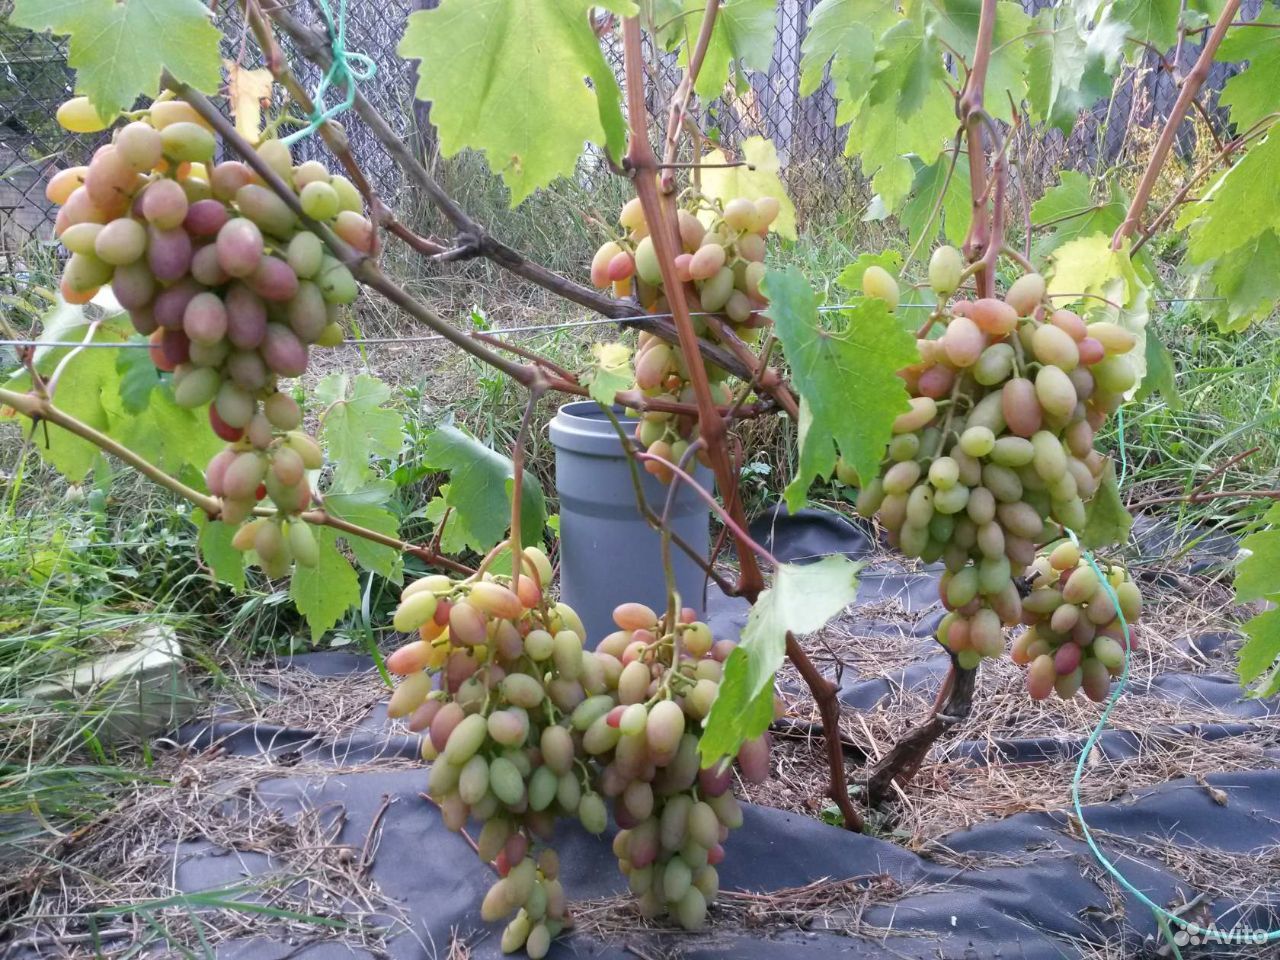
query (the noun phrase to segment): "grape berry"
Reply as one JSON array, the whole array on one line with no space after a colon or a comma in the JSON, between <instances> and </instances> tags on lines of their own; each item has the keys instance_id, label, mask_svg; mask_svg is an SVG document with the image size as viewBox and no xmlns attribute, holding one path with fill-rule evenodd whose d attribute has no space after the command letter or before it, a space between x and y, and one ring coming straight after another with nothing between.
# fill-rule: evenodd
<instances>
[{"instance_id":1,"label":"grape berry","mask_svg":"<svg viewBox=\"0 0 1280 960\"><path fill-rule=\"evenodd\" d=\"M319 548L308 524L299 517L313 499L306 472L321 468L324 459L316 442L301 431L302 409L278 384L306 372L311 347L341 343L340 308L356 299L356 283L346 266L328 255L319 237L303 228L291 210L247 165L233 159L214 164L216 141L204 119L187 102L161 98L115 132L112 142L98 148L88 165L60 171L47 185L47 199L60 206L54 231L70 254L61 279L62 296L70 303L86 303L107 284L139 333L149 337L154 366L171 375L175 401L188 409L207 406L211 428L228 446L211 460L206 471L207 490L222 501L220 519L240 526L266 497L278 508L274 516L255 519L235 531L234 546L255 551L263 571L273 578L287 574L293 563L315 565ZM373 233L353 184L314 161L295 166L285 144L269 138L257 148L259 154L298 194L302 209L364 253L372 249ZM59 121L73 131L88 132L107 127L84 98L73 98L58 110Z\"/></svg>"},{"instance_id":2,"label":"grape berry","mask_svg":"<svg viewBox=\"0 0 1280 960\"><path fill-rule=\"evenodd\" d=\"M410 730L426 732L422 754L431 764L427 789L448 828L459 832L472 820L480 822L477 843L482 860L493 862L499 876L482 901L481 913L487 921L508 920L501 946L509 953L523 947L536 960L570 921L555 852L548 846L557 817L575 818L592 834L606 830L610 807L619 829L613 848L644 916L667 914L689 930L700 927L719 886L717 869L729 830L741 824L742 813L733 794L731 768L700 769L698 732L717 694L723 663L734 644L713 641L710 630L687 610L671 624L643 604L622 604L613 615L619 629L587 651L582 623L570 607L547 599L552 566L539 549L525 548L521 582L514 591L509 577L483 575L460 581L441 575L423 577L405 588L393 622L397 630L419 634L388 657L387 668L403 677L390 700L390 716L407 717ZM769 775L767 734L745 746L738 759L744 777L758 782Z\"/></svg>"}]
</instances>

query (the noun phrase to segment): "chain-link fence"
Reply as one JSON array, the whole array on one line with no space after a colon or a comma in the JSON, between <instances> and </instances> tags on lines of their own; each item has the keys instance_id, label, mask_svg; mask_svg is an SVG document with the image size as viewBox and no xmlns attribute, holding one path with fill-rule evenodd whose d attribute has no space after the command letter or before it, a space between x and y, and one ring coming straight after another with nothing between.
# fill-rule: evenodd
<instances>
[{"instance_id":1,"label":"chain-link fence","mask_svg":"<svg viewBox=\"0 0 1280 960\"><path fill-rule=\"evenodd\" d=\"M769 137L777 147L787 184L804 221L823 220L833 213L863 210L871 198L865 181L844 153L847 131L836 125L836 105L829 81L809 97L800 97L800 61L807 20L819 0L779 0L777 34L771 67L706 107L702 119L730 148L753 134ZM34 34L8 24L11 0L0 0L0 249L7 257L33 240L48 240L55 212L44 196L44 184L55 170L85 161L103 137L68 134L53 121L56 107L72 93L74 74L67 66L65 45L46 34ZM1018 161L1023 183L1033 198L1054 182L1061 168L1087 169L1133 161L1135 134L1152 129L1176 98L1177 81L1154 52L1118 79L1112 97L1084 116L1070 135L1040 130L1025 138L1026 152ZM409 13L435 4L434 0L387 0L350 5L347 46L376 60L378 76L361 89L405 138L427 152L432 144L425 106L414 102L415 68L394 53ZM400 174L385 152L354 116L344 118L354 154L385 198L399 196ZM651 101L654 122L659 128L665 123L666 99L679 81L679 69L673 57L657 57ZM224 55L237 61L248 47L235 2L220 4L219 25L224 31ZM1198 50L1189 43L1176 52L1176 75L1188 69ZM324 150L318 137L298 143L295 154L304 160ZM318 71L298 57L294 67L308 88L318 79ZM1210 105L1229 69L1218 65L1206 88ZM1188 121L1179 147L1190 153L1193 125ZM1255 15L1261 0L1246 0L1243 16ZM1023 0L1029 11L1046 6L1050 0ZM612 39L607 50L617 66L621 54ZM1202 121L1222 126L1211 106Z\"/></svg>"}]
</instances>

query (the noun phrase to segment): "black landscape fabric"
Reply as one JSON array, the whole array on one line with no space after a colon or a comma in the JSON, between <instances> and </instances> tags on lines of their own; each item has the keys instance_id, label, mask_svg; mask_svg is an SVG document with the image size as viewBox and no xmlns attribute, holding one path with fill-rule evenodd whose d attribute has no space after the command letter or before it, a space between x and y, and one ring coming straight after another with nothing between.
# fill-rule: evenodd
<instances>
[{"instance_id":1,"label":"black landscape fabric","mask_svg":"<svg viewBox=\"0 0 1280 960\"><path fill-rule=\"evenodd\" d=\"M936 838L952 854L927 859L886 840L845 831L793 813L751 805L743 828L732 833L720 874L723 891L782 892L826 879L851 891L838 905L808 912L783 898L770 910L733 909L734 924L720 917L704 935L651 929L637 918L603 941L580 932L560 938L551 957L630 958L967 958L1060 958L1088 956L1091 947L1111 942L1116 957L1166 957L1152 913L1107 878L1073 826L1070 812L1022 813ZM417 738L398 731L379 707L350 735L336 741L302 730L222 722L188 726L181 740L196 749L217 743L234 754L280 756L283 776L260 783L257 798L291 819L305 809L333 805L346 815L338 842L361 846L381 811L381 837L369 876L400 916L388 922L387 950L393 958L445 958L453 935L464 939L473 958L498 957L500 926L481 923L478 905L493 876L461 838L445 829L435 808L420 796L427 780L424 768L377 770L379 759L417 757ZM1084 808L1090 827L1109 836L1103 845L1132 883L1159 904L1184 903L1202 893L1137 847L1151 841L1179 846L1191 861L1218 851L1239 854L1271 848L1276 883L1243 904L1211 897L1199 905L1223 927L1271 928L1280 924L1280 770L1249 770L1171 782ZM873 547L865 530L829 514L806 511L795 517L775 514L758 521L754 531L784 560L801 561L837 551L859 558ZM1166 674L1157 678L1140 696L1203 699L1234 719L1227 724L1169 732L1213 739L1255 731L1254 722L1280 709L1276 702L1244 699L1232 676ZM565 885L572 901L597 900L626 892L608 843L566 823L557 839ZM267 856L224 851L202 840L176 851L176 884L189 892L227 887L270 868ZM892 677L844 677L840 697L852 709L870 709L896 685L936 685L948 662L930 638L936 617L923 617L913 629L929 657ZM1077 738L997 742L946 742L947 756L981 764L1059 760L1078 756L1086 731ZM240 960L324 959L371 955L336 938L302 943L257 938L223 943L217 955ZM882 570L862 577L861 604L894 595L914 611L930 608L936 599L935 573ZM292 668L332 676L373 669L366 657L336 652L296 657ZM708 610L717 636L736 633L746 615L740 603L718 597ZM1108 759L1129 756L1138 746L1131 734L1112 731L1098 745ZM321 778L288 776L286 763L292 756L324 761L333 772ZM1231 557L1235 544L1218 541L1188 562L1205 564ZM1235 946L1184 947L1184 957L1236 956ZM1194 641L1202 650L1223 644L1227 637L1205 636Z\"/></svg>"}]
</instances>

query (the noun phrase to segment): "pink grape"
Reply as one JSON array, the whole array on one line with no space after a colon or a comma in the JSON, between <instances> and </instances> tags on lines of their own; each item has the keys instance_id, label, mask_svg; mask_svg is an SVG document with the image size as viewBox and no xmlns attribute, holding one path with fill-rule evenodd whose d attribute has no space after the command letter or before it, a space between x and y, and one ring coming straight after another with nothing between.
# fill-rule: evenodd
<instances>
[{"instance_id":1,"label":"pink grape","mask_svg":"<svg viewBox=\"0 0 1280 960\"><path fill-rule=\"evenodd\" d=\"M156 282L147 265L141 261L117 267L112 280L112 290L117 299L126 310L133 311L150 303L156 291Z\"/></svg>"},{"instance_id":2,"label":"pink grape","mask_svg":"<svg viewBox=\"0 0 1280 960\"><path fill-rule=\"evenodd\" d=\"M190 279L184 279L161 291L155 298L153 306L154 317L158 325L166 329L177 330L182 328L185 311L189 303L201 290L200 286Z\"/></svg>"},{"instance_id":3,"label":"pink grape","mask_svg":"<svg viewBox=\"0 0 1280 960\"><path fill-rule=\"evenodd\" d=\"M1057 672L1053 657L1048 655L1041 655L1030 664L1027 671L1027 681L1028 693L1032 699L1041 700L1047 698L1054 688L1054 684L1057 678Z\"/></svg>"},{"instance_id":4,"label":"pink grape","mask_svg":"<svg viewBox=\"0 0 1280 960\"><path fill-rule=\"evenodd\" d=\"M258 296L241 283L233 283L224 294L228 320L228 337L234 346L244 349L255 348L262 343L266 335L267 323L266 307Z\"/></svg>"},{"instance_id":5,"label":"pink grape","mask_svg":"<svg viewBox=\"0 0 1280 960\"><path fill-rule=\"evenodd\" d=\"M141 211L144 218L155 227L162 230L171 230L180 226L188 213L189 203L185 192L177 181L168 179L159 179L148 185L141 194Z\"/></svg>"},{"instance_id":6,"label":"pink grape","mask_svg":"<svg viewBox=\"0 0 1280 960\"><path fill-rule=\"evenodd\" d=\"M162 229L153 224L148 229L147 263L156 279L163 281L176 281L188 273L193 254L193 246L189 236L182 228Z\"/></svg>"},{"instance_id":7,"label":"pink grape","mask_svg":"<svg viewBox=\"0 0 1280 960\"><path fill-rule=\"evenodd\" d=\"M191 204L182 225L191 235L201 237L216 236L220 230L229 220L230 216L224 204L214 199L203 199Z\"/></svg>"},{"instance_id":8,"label":"pink grape","mask_svg":"<svg viewBox=\"0 0 1280 960\"><path fill-rule=\"evenodd\" d=\"M284 260L271 256L263 256L259 261L255 270L245 281L252 290L265 300L271 302L282 302L291 299L298 290L298 277Z\"/></svg>"},{"instance_id":9,"label":"pink grape","mask_svg":"<svg viewBox=\"0 0 1280 960\"><path fill-rule=\"evenodd\" d=\"M222 341L227 331L227 314L222 299L216 294L209 291L195 294L187 304L183 314L182 328L193 342L210 343Z\"/></svg>"},{"instance_id":10,"label":"pink grape","mask_svg":"<svg viewBox=\"0 0 1280 960\"><path fill-rule=\"evenodd\" d=\"M307 348L288 327L277 323L269 323L266 328L265 335L261 348L262 355L269 368L281 377L296 377L305 372L307 363Z\"/></svg>"},{"instance_id":11,"label":"pink grape","mask_svg":"<svg viewBox=\"0 0 1280 960\"><path fill-rule=\"evenodd\" d=\"M247 277L254 273L263 257L264 245L263 236L257 225L249 219L240 217L228 221L218 232L216 241L218 262L224 272L233 277Z\"/></svg>"}]
</instances>

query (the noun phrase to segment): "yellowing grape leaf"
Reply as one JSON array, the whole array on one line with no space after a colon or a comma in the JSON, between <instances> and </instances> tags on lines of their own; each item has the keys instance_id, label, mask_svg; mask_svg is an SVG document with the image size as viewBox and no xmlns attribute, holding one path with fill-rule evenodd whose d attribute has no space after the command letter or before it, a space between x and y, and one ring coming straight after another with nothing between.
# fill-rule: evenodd
<instances>
[{"instance_id":1,"label":"yellowing grape leaf","mask_svg":"<svg viewBox=\"0 0 1280 960\"><path fill-rule=\"evenodd\" d=\"M198 547L203 563L208 567L212 580L229 585L236 593L244 590L246 553L235 549L231 543L237 528L220 521L210 521L204 511L198 508L191 511L191 521L199 528Z\"/></svg>"},{"instance_id":2,"label":"yellowing grape leaf","mask_svg":"<svg viewBox=\"0 0 1280 960\"><path fill-rule=\"evenodd\" d=\"M319 560L315 567L296 565L291 580L289 593L297 609L306 619L311 631L312 642L317 644L326 631L333 627L345 613L361 602L358 577L351 565L337 548L335 531L331 527L316 526L313 531L319 547Z\"/></svg>"},{"instance_id":3,"label":"yellowing grape leaf","mask_svg":"<svg viewBox=\"0 0 1280 960\"><path fill-rule=\"evenodd\" d=\"M228 95L230 107L237 131L251 143L256 143L261 133L261 119L262 107L271 99L273 79L270 69L245 69L234 60L223 60L228 76Z\"/></svg>"},{"instance_id":4,"label":"yellowing grape leaf","mask_svg":"<svg viewBox=\"0 0 1280 960\"><path fill-rule=\"evenodd\" d=\"M1136 337L1136 346L1126 355L1137 377L1135 391L1146 375L1146 326L1149 315L1149 285L1130 260L1128 239L1121 250L1112 250L1110 235L1098 233L1066 242L1053 251L1047 292L1055 306L1074 308L1090 321L1108 320L1129 329Z\"/></svg>"},{"instance_id":5,"label":"yellowing grape leaf","mask_svg":"<svg viewBox=\"0 0 1280 960\"><path fill-rule=\"evenodd\" d=\"M500 173L511 192L513 205L557 178L572 174L586 142L600 144L618 161L625 151L626 127L621 110L619 88L587 16L597 6L625 16L637 10L631 0L538 0L443 0L436 9L412 12L397 50L401 57L418 59L417 99L432 102L431 119L437 129L443 155L452 156L467 147L483 152L490 169Z\"/></svg>"},{"instance_id":6,"label":"yellowing grape leaf","mask_svg":"<svg viewBox=\"0 0 1280 960\"><path fill-rule=\"evenodd\" d=\"M864 298L849 310L827 316L834 326L824 326L817 311L817 298L801 271L793 266L784 271L768 270L763 284L770 301L768 311L792 373L792 383L801 396L799 460L795 476L785 491L788 508L794 513L803 503L813 477L829 477L835 465L837 450L864 477L873 477L891 436L892 421L908 408L908 393L896 371L919 358L913 334L905 329L881 300Z\"/></svg>"},{"instance_id":7,"label":"yellowing grape leaf","mask_svg":"<svg viewBox=\"0 0 1280 960\"><path fill-rule=\"evenodd\" d=\"M1241 541L1241 548L1249 554L1238 566L1235 584L1237 602L1265 600L1273 604L1280 603L1280 504L1269 509L1264 520L1270 527L1254 533ZM1280 658L1280 610L1271 609L1252 618L1243 625L1243 631L1249 639L1241 649L1238 670L1242 684L1250 684L1262 677L1262 681L1253 692L1259 696L1271 696L1280 691L1280 672L1273 669Z\"/></svg>"},{"instance_id":8,"label":"yellowing grape leaf","mask_svg":"<svg viewBox=\"0 0 1280 960\"><path fill-rule=\"evenodd\" d=\"M451 424L444 424L427 438L423 458L435 469L448 471L450 476L445 502L456 514L467 534L467 539L479 550L487 550L499 542L507 533L510 523L513 465L509 458L487 446L465 431ZM521 541L525 543L539 542L542 538L546 514L545 498L536 477L526 470L522 479Z\"/></svg>"},{"instance_id":9,"label":"yellowing grape leaf","mask_svg":"<svg viewBox=\"0 0 1280 960\"><path fill-rule=\"evenodd\" d=\"M709 167L701 171L703 194L726 202L736 197L745 197L753 200L768 196L776 198L780 204L780 212L769 229L788 239L797 240L795 209L780 178L780 164L773 141L762 137L749 137L740 145L740 158L750 166ZM701 160L708 164L723 164L727 162L723 151L716 149L705 155Z\"/></svg>"},{"instance_id":10,"label":"yellowing grape leaf","mask_svg":"<svg viewBox=\"0 0 1280 960\"><path fill-rule=\"evenodd\" d=\"M622 343L592 344L594 363L582 381L588 384L590 397L603 406L610 407L614 404L617 391L631 388L634 382L634 376L630 360L631 349Z\"/></svg>"},{"instance_id":11,"label":"yellowing grape leaf","mask_svg":"<svg viewBox=\"0 0 1280 960\"><path fill-rule=\"evenodd\" d=\"M315 400L323 408L321 434L334 470L331 486L334 492L345 492L361 488L373 474L370 458L391 457L398 453L403 443L403 419L399 413L384 406L390 398L390 388L380 380L364 374L352 378L335 373L323 379L315 388Z\"/></svg>"},{"instance_id":12,"label":"yellowing grape leaf","mask_svg":"<svg viewBox=\"0 0 1280 960\"><path fill-rule=\"evenodd\" d=\"M219 47L221 32L213 25L209 8L198 0L17 0L11 20L17 25L71 36L67 63L76 70L76 90L87 95L100 115L106 117L133 106L138 97L156 95L163 69L202 92L216 93L221 81Z\"/></svg>"},{"instance_id":13,"label":"yellowing grape leaf","mask_svg":"<svg viewBox=\"0 0 1280 960\"><path fill-rule=\"evenodd\" d=\"M787 631L802 635L819 629L855 599L858 587L857 574L861 565L841 555L830 555L810 564L781 564L775 572L772 588L762 592L751 610L739 644L725 663L723 679L698 746L704 768L723 758L734 758L743 742L764 733L773 718L773 680L785 656Z\"/></svg>"}]
</instances>

